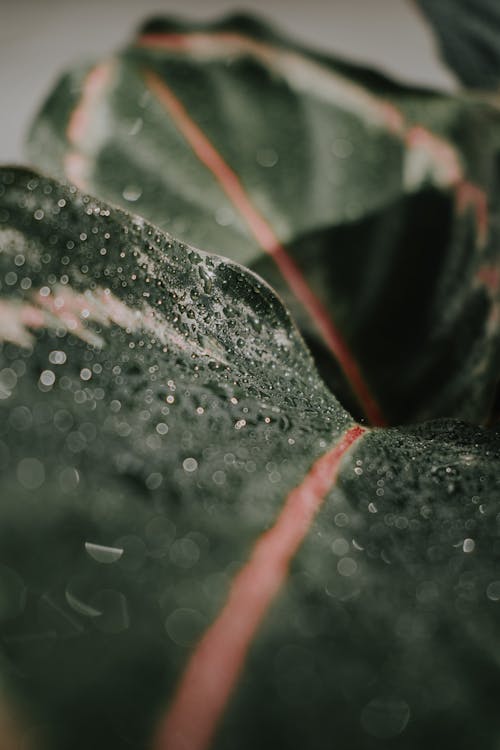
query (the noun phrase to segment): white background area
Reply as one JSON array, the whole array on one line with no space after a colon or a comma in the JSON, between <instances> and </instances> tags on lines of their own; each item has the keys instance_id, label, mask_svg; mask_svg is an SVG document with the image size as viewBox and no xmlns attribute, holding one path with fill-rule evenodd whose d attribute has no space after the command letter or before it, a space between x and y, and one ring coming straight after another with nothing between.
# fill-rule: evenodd
<instances>
[{"instance_id":1,"label":"white background area","mask_svg":"<svg viewBox=\"0 0 500 750\"><path fill-rule=\"evenodd\" d=\"M266 0L169 0L0 0L0 78L1 112L0 163L23 163L23 142L28 125L61 72L76 62L88 61L109 54L124 45L138 26L149 16L159 14L209 19L219 14L243 10L257 13L301 41L340 56L371 65L399 79L449 90L457 85L439 60L431 32L412 0Z\"/></svg>"}]
</instances>

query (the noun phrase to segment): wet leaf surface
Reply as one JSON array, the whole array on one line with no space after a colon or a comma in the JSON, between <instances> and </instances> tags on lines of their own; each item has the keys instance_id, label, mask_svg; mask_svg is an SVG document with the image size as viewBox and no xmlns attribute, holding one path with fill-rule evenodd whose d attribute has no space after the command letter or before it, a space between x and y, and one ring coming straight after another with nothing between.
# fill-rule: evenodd
<instances>
[{"instance_id":1,"label":"wet leaf surface","mask_svg":"<svg viewBox=\"0 0 500 750\"><path fill-rule=\"evenodd\" d=\"M77 67L64 76L51 94L31 130L28 152L36 165L59 177L64 177L101 198L135 211L190 243L227 256L255 270L275 287L299 324L324 378L349 411L373 424L402 423L437 417L456 417L479 423L488 418L500 369L499 320L498 154L500 133L498 112L478 97L462 93L455 97L400 86L381 76L303 48L251 17L235 16L205 26L159 18L150 22L124 51L90 67Z\"/></svg>"},{"instance_id":2,"label":"wet leaf surface","mask_svg":"<svg viewBox=\"0 0 500 750\"><path fill-rule=\"evenodd\" d=\"M278 298L265 283L239 265L181 244L147 222L27 170L3 169L0 173L0 466L1 476L0 571L1 673L6 692L27 707L27 722L51 748L209 748L325 748L372 750L387 741L400 750L440 747L496 749L498 738L496 695L499 688L496 637L500 603L498 516L500 443L498 433L445 420L401 429L367 430L356 425L319 378L303 342Z\"/></svg>"}]
</instances>

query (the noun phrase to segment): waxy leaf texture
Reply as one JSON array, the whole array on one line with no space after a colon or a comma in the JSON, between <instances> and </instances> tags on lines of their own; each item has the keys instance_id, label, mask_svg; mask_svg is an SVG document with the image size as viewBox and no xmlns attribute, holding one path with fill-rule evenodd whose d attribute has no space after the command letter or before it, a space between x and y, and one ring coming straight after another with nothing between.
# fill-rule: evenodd
<instances>
[{"instance_id":1,"label":"waxy leaf texture","mask_svg":"<svg viewBox=\"0 0 500 750\"><path fill-rule=\"evenodd\" d=\"M2 693L38 749L263 750L378 749L419 750L423 747L494 750L498 744L497 697L500 685L496 643L500 610L499 478L500 433L444 419L413 427L376 429L359 426L326 387L284 306L267 284L240 265L182 244L148 222L37 173L6 167L0 173L0 667Z\"/></svg>"},{"instance_id":2,"label":"waxy leaf texture","mask_svg":"<svg viewBox=\"0 0 500 750\"><path fill-rule=\"evenodd\" d=\"M327 383L349 411L373 425L404 423L437 417L455 417L478 423L488 419L500 373L499 157L500 113L476 94L451 96L402 86L374 73L303 48L251 17L235 16L207 25L160 19L149 22L126 49L92 66L78 67L64 75L47 100L31 130L27 152L38 167L105 200L130 209L191 244L225 255L257 272L275 288L295 318Z\"/></svg>"}]
</instances>

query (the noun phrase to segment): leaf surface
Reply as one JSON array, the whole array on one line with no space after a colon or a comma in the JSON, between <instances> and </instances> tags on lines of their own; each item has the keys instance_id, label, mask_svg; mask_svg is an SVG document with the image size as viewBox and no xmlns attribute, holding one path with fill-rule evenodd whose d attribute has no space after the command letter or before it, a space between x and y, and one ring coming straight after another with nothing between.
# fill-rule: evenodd
<instances>
[{"instance_id":1,"label":"leaf surface","mask_svg":"<svg viewBox=\"0 0 500 750\"><path fill-rule=\"evenodd\" d=\"M243 267L180 243L143 220L27 170L0 170L0 631L2 680L12 701L18 700L50 749L127 748L164 750L241 748L320 749L333 741L339 750L371 750L384 741L404 750L428 746L494 749L497 737L497 632L500 595L498 563L499 433L446 420L408 428L367 429L356 424L322 382L290 317L269 286Z\"/></svg>"},{"instance_id":2,"label":"leaf surface","mask_svg":"<svg viewBox=\"0 0 500 750\"><path fill-rule=\"evenodd\" d=\"M328 384L351 412L374 424L397 423L449 415L479 422L489 415L500 368L499 326L498 149L500 129L497 112L477 98L453 97L400 86L379 75L302 48L251 17L235 16L206 26L161 19L151 21L124 51L89 68L76 68L61 79L32 127L28 152L36 165L110 202L130 208L187 242L229 257L253 269L272 284L292 312Z\"/></svg>"},{"instance_id":3,"label":"leaf surface","mask_svg":"<svg viewBox=\"0 0 500 750\"><path fill-rule=\"evenodd\" d=\"M467 86L475 88L497 90L500 84L500 8L496 0L441 0L437 3L430 0L417 0L418 4L432 25L438 38L444 59L462 82Z\"/></svg>"}]
</instances>

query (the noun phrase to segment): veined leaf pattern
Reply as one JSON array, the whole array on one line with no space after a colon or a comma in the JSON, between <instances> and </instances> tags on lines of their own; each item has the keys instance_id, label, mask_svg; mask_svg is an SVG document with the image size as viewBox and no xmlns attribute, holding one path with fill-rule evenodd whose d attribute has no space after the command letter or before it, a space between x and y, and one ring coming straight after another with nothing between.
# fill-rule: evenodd
<instances>
[{"instance_id":1,"label":"veined leaf pattern","mask_svg":"<svg viewBox=\"0 0 500 750\"><path fill-rule=\"evenodd\" d=\"M321 380L288 313L268 285L242 266L184 245L147 222L27 169L0 170L0 467L1 471L0 598L1 673L6 695L24 710L25 727L36 725L39 742L53 748L188 750L322 747L333 739L340 750L373 748L382 740L408 750L427 744L493 750L497 739L496 693L499 680L495 656L500 584L498 577L499 433L444 420L407 428L373 429L357 425Z\"/></svg>"},{"instance_id":2,"label":"veined leaf pattern","mask_svg":"<svg viewBox=\"0 0 500 750\"><path fill-rule=\"evenodd\" d=\"M88 69L78 68L64 77L49 98L31 130L29 153L37 165L105 199L135 210L162 228L196 245L223 254L257 271L277 290L296 319L328 384L352 412L378 425L449 415L479 422L488 419L500 368L498 314L498 112L486 102L464 93L454 97L397 85L381 76L300 47L254 19L237 16L204 26L160 19L150 22L126 50Z\"/></svg>"}]
</instances>

